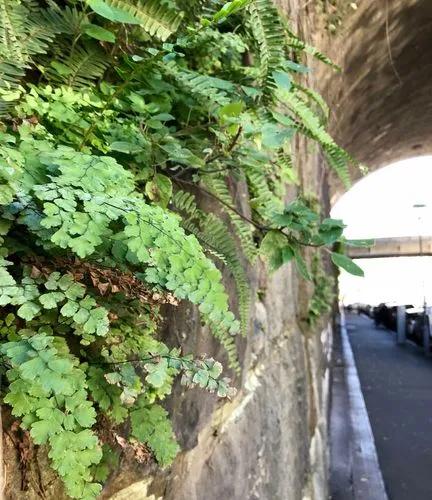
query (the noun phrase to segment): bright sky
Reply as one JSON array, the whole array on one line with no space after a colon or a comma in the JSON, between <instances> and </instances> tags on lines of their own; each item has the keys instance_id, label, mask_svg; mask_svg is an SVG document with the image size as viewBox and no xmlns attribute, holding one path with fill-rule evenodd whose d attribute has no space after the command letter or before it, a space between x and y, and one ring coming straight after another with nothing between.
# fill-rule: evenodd
<instances>
[{"instance_id":1,"label":"bright sky","mask_svg":"<svg viewBox=\"0 0 432 500\"><path fill-rule=\"evenodd\" d=\"M423 156L395 163L366 176L356 184L338 200L331 213L332 217L343 219L347 227L344 233L346 237L351 239L406 236L432 236L432 156ZM432 257L419 257L405 258L399 257L383 259L361 259L356 262L365 270L365 278L352 277L346 273L341 273L340 284L341 297L346 304L356 302L375 304L382 302L410 303L421 305L425 295L428 303L432 306ZM419 209L413 205L426 205Z\"/></svg>"}]
</instances>

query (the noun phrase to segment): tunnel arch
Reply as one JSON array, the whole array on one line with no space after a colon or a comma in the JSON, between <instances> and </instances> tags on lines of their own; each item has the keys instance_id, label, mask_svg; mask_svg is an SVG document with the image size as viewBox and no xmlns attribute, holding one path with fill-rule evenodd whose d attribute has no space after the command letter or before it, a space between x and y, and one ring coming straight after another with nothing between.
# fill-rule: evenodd
<instances>
[{"instance_id":1,"label":"tunnel arch","mask_svg":"<svg viewBox=\"0 0 432 500\"><path fill-rule=\"evenodd\" d=\"M351 153L353 157L371 171L400 160L415 156L432 154L432 93L431 89L432 73L432 2L428 0L360 0L358 10L345 20L343 33L332 41L327 51L343 69L341 73L325 78L324 91L332 109L331 128L336 140ZM336 178L332 176L330 190L334 201L345 189ZM353 167L351 176L354 180L361 177L361 172Z\"/></svg>"}]
</instances>

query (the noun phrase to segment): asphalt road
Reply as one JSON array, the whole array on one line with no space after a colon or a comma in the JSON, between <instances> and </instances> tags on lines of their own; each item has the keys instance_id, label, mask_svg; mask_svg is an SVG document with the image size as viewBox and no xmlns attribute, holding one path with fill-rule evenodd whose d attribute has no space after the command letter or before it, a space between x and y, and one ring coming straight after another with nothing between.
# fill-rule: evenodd
<instances>
[{"instance_id":1,"label":"asphalt road","mask_svg":"<svg viewBox=\"0 0 432 500\"><path fill-rule=\"evenodd\" d=\"M432 500L432 359L424 356L420 348L409 342L402 346L395 345L395 333L382 328L376 329L371 319L361 316L347 315L347 328L376 445L379 460L389 500Z\"/></svg>"}]
</instances>

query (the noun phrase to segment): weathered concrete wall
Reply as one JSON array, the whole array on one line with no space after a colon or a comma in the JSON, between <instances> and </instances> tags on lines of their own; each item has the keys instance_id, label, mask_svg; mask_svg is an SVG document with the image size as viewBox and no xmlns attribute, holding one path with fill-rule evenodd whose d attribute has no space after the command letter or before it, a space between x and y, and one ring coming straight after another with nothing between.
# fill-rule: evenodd
<instances>
[{"instance_id":1,"label":"weathered concrete wall","mask_svg":"<svg viewBox=\"0 0 432 500\"><path fill-rule=\"evenodd\" d=\"M324 500L327 496L327 414L329 375L327 367L331 344L331 330L328 326L319 333L302 331L299 319L298 283L293 269L289 267L275 275L267 282L263 298L255 303L252 326L244 359L244 370L240 391L232 402L220 405L212 397L195 390L183 396L179 392L171 402L176 430L184 449L169 472L155 472L153 477L143 479L143 470L122 468L108 487L106 495L117 500L125 498L143 499L150 498L172 500L230 499L290 500L305 499ZM182 320L174 326L179 334L184 327ZM124 490L109 496L122 485L128 485Z\"/></svg>"}]
</instances>

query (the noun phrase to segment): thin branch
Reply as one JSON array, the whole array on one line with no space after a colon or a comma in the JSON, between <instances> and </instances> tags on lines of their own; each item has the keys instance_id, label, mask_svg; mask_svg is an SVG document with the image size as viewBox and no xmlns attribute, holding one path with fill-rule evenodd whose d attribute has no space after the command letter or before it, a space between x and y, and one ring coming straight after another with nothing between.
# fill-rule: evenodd
<instances>
[{"instance_id":1,"label":"thin branch","mask_svg":"<svg viewBox=\"0 0 432 500\"><path fill-rule=\"evenodd\" d=\"M143 363L150 362L159 359L167 359L187 363L193 365L197 362L194 360L188 360L184 358L181 358L165 354L155 354L157 355L152 355L148 357L127 359L123 361L117 361L95 362L88 362L89 364L104 365L102 366L109 365L118 365L128 363L134 363L132 362Z\"/></svg>"},{"instance_id":2,"label":"thin branch","mask_svg":"<svg viewBox=\"0 0 432 500\"><path fill-rule=\"evenodd\" d=\"M236 144L241 134L242 130L242 126L239 126L237 132L231 141L226 150L227 151L220 151L214 155L209 157L205 162L207 164L211 163L225 154L229 153L232 151Z\"/></svg>"}]
</instances>

